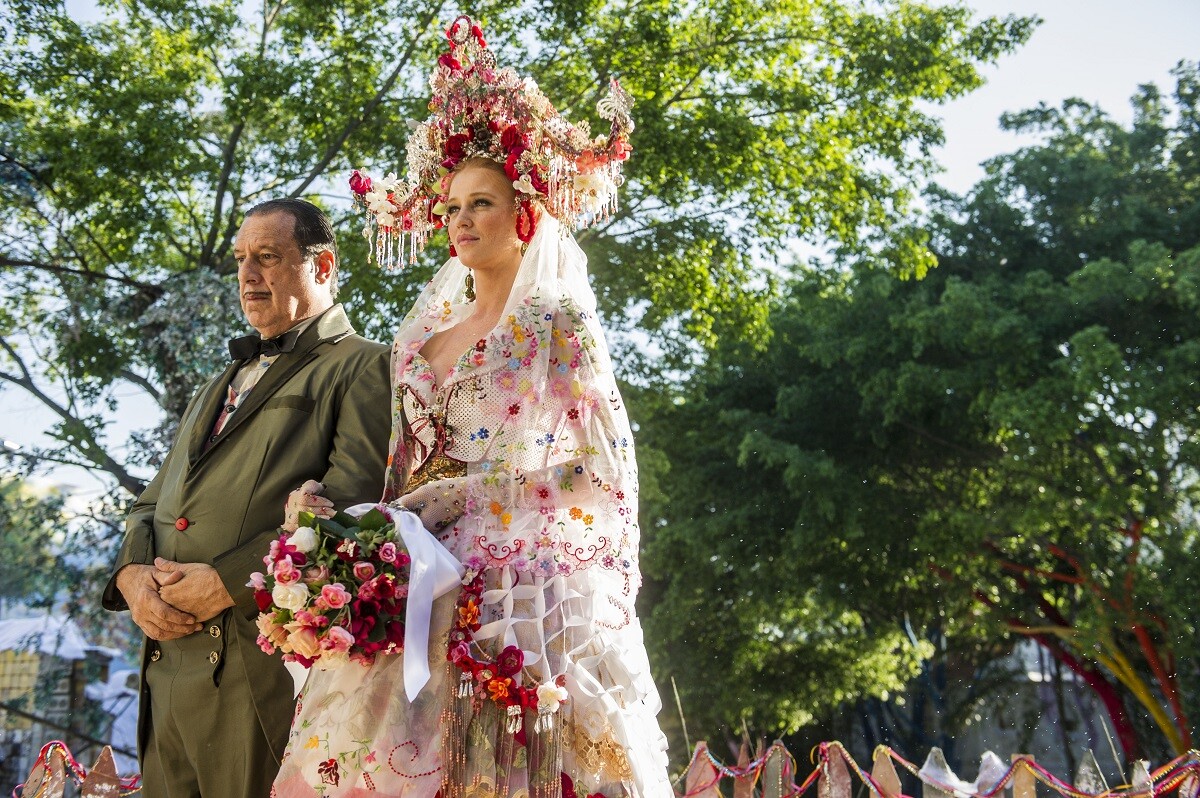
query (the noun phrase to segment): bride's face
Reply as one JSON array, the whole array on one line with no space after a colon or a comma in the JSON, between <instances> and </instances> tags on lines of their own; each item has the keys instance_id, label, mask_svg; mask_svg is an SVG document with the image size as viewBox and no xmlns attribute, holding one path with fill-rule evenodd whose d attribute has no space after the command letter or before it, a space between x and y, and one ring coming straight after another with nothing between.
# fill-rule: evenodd
<instances>
[{"instance_id":1,"label":"bride's face","mask_svg":"<svg viewBox=\"0 0 1200 798\"><path fill-rule=\"evenodd\" d=\"M518 267L521 259L520 242L516 233L516 195L511 183L503 172L485 165L469 165L453 175L447 198L446 224L450 240L463 264L477 272Z\"/></svg>"}]
</instances>

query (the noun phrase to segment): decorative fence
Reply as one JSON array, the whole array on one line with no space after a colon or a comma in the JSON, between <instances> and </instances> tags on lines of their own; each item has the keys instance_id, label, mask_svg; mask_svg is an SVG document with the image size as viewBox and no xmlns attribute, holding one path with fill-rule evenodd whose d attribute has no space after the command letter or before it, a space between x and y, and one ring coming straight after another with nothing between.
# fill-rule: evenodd
<instances>
[{"instance_id":1,"label":"decorative fence","mask_svg":"<svg viewBox=\"0 0 1200 798\"><path fill-rule=\"evenodd\" d=\"M682 798L795 798L816 787L816 798L852 798L854 791L853 773L874 798L918 798L904 794L897 766L919 779L922 798L992 798L1011 788L1011 798L1035 798L1038 784L1064 798L1155 798L1177 792L1178 798L1200 798L1200 753L1194 750L1152 771L1144 760L1133 763L1130 783L1108 787L1093 755L1086 753L1071 784L1053 775L1028 755L1014 754L1007 764L989 751L983 756L975 782L964 781L949 768L941 750L934 747L920 768L884 745L875 750L870 772L860 766L840 742L819 743L810 754L815 767L801 782L796 782L796 760L779 741L752 761L745 746L737 765L722 764L701 741L696 747L683 780ZM119 778L110 748L105 747L90 771L78 763L64 744L57 741L44 745L26 782L12 791L13 798L63 798L68 779L76 785L82 798L115 798L140 791L140 777Z\"/></svg>"}]
</instances>

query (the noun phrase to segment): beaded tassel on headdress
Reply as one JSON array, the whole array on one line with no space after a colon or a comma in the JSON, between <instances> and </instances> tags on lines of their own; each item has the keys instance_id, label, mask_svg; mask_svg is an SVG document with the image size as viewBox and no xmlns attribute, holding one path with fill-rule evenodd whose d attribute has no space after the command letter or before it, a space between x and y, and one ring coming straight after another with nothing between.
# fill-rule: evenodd
<instances>
[{"instance_id":1,"label":"beaded tassel on headdress","mask_svg":"<svg viewBox=\"0 0 1200 798\"><path fill-rule=\"evenodd\" d=\"M462 15L448 29L449 50L440 57L431 77L430 117L416 127L407 143L407 179L401 180L393 173L377 179L357 169L350 178L351 191L368 212L364 234L372 241L376 259L387 268L398 268L406 260L412 261L443 222L448 175L464 160L481 157L500 163L513 183L519 207L516 232L523 242L532 239L536 226L532 203L538 202L570 231L606 218L616 210L617 189L623 181L621 166L630 153L629 135L633 129L630 97L614 80L596 110L611 125L607 135L591 137L587 122L571 123L560 115L531 78L520 78L510 67L499 68L478 24Z\"/></svg>"}]
</instances>

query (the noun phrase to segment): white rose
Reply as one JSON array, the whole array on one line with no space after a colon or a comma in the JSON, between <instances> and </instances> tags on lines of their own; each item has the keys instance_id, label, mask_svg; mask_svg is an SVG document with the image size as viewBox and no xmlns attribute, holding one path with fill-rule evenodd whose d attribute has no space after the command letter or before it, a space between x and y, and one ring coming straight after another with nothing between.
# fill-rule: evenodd
<instances>
[{"instance_id":1,"label":"white rose","mask_svg":"<svg viewBox=\"0 0 1200 798\"><path fill-rule=\"evenodd\" d=\"M272 601L277 607L295 612L301 610L307 605L309 597L309 588L303 583L296 582L289 584L276 584L272 591Z\"/></svg>"},{"instance_id":2,"label":"white rose","mask_svg":"<svg viewBox=\"0 0 1200 798\"><path fill-rule=\"evenodd\" d=\"M306 526L300 526L296 530L288 539L288 543L296 548L300 552L308 552L316 548L318 541L316 530Z\"/></svg>"},{"instance_id":3,"label":"white rose","mask_svg":"<svg viewBox=\"0 0 1200 798\"><path fill-rule=\"evenodd\" d=\"M558 686L552 682L548 682L539 686L537 691L539 712L543 712L552 713L557 711L562 702L566 701L568 697L568 693L566 689Z\"/></svg>"}]
</instances>

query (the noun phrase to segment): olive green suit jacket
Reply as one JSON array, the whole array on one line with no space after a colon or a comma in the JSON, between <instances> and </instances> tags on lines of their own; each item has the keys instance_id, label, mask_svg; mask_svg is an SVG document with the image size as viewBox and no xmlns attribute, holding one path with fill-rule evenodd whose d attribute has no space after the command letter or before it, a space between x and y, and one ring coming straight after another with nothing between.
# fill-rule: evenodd
<instances>
[{"instance_id":1,"label":"olive green suit jacket","mask_svg":"<svg viewBox=\"0 0 1200 798\"><path fill-rule=\"evenodd\" d=\"M228 384L245 361L235 362L201 388L185 412L176 440L161 468L128 514L125 538L103 596L103 605L110 610L129 609L115 584L116 572L129 563L152 564L157 555L174 561L207 563L214 567L237 606L206 623L199 635L213 635L211 624L218 623L224 646L238 646L244 673L221 673L220 679L246 679L250 685L255 706L246 708L245 733L266 735L277 760L283 753L293 708L291 678L278 656L267 656L256 646L258 608L247 582L252 572L265 570L263 558L278 535L287 495L311 477L325 484L325 494L338 508L381 498L390 425L389 347L356 336L341 306L335 304L304 331L292 352L280 355L227 421L220 435L208 441L225 399ZM159 702L167 697L148 695L144 672L157 644L145 640L139 738L144 752L150 713L147 699Z\"/></svg>"}]
</instances>

